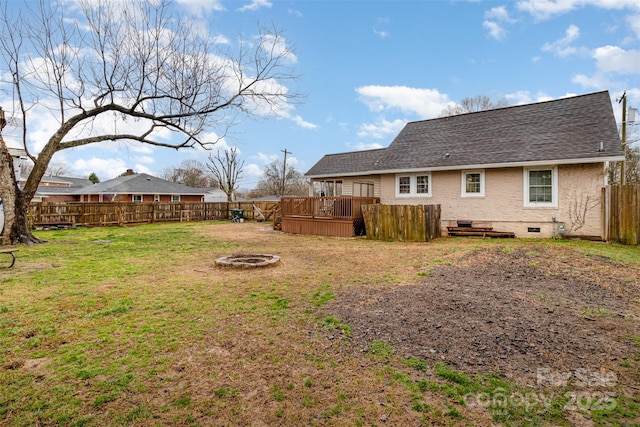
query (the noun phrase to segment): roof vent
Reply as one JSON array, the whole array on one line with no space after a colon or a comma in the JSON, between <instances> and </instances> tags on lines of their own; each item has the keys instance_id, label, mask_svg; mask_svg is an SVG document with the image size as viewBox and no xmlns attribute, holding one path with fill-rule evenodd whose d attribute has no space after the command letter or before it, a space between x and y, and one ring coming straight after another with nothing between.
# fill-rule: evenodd
<instances>
[{"instance_id":1,"label":"roof vent","mask_svg":"<svg viewBox=\"0 0 640 427\"><path fill-rule=\"evenodd\" d=\"M602 152L606 151L604 149L604 145L603 141L600 141L600 145L598 151L598 152Z\"/></svg>"},{"instance_id":2,"label":"roof vent","mask_svg":"<svg viewBox=\"0 0 640 427\"><path fill-rule=\"evenodd\" d=\"M450 153L446 153L444 157L446 159L448 159L450 157Z\"/></svg>"}]
</instances>

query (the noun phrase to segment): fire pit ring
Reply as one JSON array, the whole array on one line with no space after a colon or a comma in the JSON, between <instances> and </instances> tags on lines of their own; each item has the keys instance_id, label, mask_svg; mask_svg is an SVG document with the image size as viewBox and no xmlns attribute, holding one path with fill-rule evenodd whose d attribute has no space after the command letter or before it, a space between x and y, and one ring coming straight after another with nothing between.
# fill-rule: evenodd
<instances>
[{"instance_id":1,"label":"fire pit ring","mask_svg":"<svg viewBox=\"0 0 640 427\"><path fill-rule=\"evenodd\" d=\"M216 259L216 265L220 267L241 268L259 268L275 266L280 263L280 257L272 254L237 254L234 255L223 257Z\"/></svg>"}]
</instances>

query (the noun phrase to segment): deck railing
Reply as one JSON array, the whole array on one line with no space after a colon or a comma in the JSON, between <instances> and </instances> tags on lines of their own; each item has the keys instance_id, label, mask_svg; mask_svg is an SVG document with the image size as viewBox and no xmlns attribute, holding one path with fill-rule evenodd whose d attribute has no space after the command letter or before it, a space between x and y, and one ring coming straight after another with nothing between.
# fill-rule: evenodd
<instances>
[{"instance_id":1,"label":"deck railing","mask_svg":"<svg viewBox=\"0 0 640 427\"><path fill-rule=\"evenodd\" d=\"M281 211L282 217L297 217L308 218L349 220L363 218L362 209L363 205L379 203L379 198L373 197L363 197L344 196L340 197L283 197L281 201Z\"/></svg>"}]
</instances>

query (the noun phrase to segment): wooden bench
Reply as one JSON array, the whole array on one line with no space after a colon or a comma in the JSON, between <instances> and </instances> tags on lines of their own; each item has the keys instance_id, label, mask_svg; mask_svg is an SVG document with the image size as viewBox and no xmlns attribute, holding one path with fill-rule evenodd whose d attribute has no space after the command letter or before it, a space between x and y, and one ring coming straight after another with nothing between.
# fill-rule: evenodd
<instances>
[{"instance_id":1,"label":"wooden bench","mask_svg":"<svg viewBox=\"0 0 640 427\"><path fill-rule=\"evenodd\" d=\"M19 249L0 249L0 254L7 254L11 256L12 258L11 262L9 266L4 268L12 268L15 263L16 258L15 253Z\"/></svg>"}]
</instances>

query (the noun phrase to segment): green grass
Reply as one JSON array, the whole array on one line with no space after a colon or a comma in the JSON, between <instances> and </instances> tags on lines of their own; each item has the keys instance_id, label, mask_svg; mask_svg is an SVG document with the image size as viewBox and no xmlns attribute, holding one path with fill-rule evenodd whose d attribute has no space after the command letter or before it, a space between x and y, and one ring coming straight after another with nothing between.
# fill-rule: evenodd
<instances>
[{"instance_id":1,"label":"green grass","mask_svg":"<svg viewBox=\"0 0 640 427\"><path fill-rule=\"evenodd\" d=\"M376 288L416 280L416 272L452 264L447 256L485 247L496 247L508 254L525 246L528 254L543 253L542 248L569 248L587 256L603 256L616 263L640 265L640 249L599 243L559 241L435 241L426 246L273 234L261 240L217 237L216 227L230 227L227 223L191 224L187 223L38 232L48 243L20 249L18 263L11 271L0 271L0 424L9 426L196 425L225 425L250 424L258 416L270 425L336 424L344 425L395 425L474 425L474 414L480 413L503 425L567 425L563 393L550 398L543 414L521 405L500 405L500 396L525 396L529 390L522 389L498 375L465 374L443 363L434 364L396 352L392 343L376 339L364 350L353 347L351 326L328 314L327 306L348 286ZM237 272L217 269L212 265L216 256L255 251L283 254L283 265L269 269ZM640 417L640 401L620 392L614 409L597 409L590 412L596 425L624 425ZM632 353L620 362L620 368L631 372L637 365L637 357ZM398 257L381 267L377 253L391 253ZM585 307L585 314L608 316L596 307ZM298 262L296 270L287 270L287 263ZM350 270L357 263L363 267L355 273ZM640 338L632 335L631 340L640 346ZM407 254L419 251L420 255L409 259ZM342 251L332 259L332 250Z\"/></svg>"}]
</instances>

